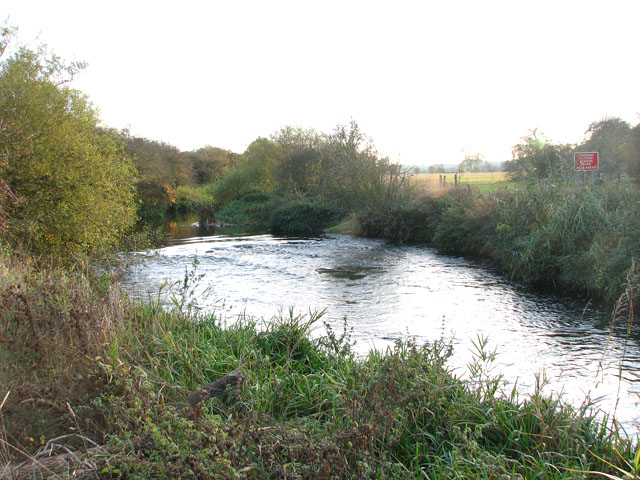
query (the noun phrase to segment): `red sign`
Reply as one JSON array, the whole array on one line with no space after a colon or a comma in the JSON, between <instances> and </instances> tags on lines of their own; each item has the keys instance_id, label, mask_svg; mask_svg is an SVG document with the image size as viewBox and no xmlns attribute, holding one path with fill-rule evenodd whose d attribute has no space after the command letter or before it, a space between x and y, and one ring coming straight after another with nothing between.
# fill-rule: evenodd
<instances>
[{"instance_id":1,"label":"red sign","mask_svg":"<svg viewBox=\"0 0 640 480\"><path fill-rule=\"evenodd\" d=\"M599 152L575 152L574 155L574 171L597 171L599 168Z\"/></svg>"}]
</instances>

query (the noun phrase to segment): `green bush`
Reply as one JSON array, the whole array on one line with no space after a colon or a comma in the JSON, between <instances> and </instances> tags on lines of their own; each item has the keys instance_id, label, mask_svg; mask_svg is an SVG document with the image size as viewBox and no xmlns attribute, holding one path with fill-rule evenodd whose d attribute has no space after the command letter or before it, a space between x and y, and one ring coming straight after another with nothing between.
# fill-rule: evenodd
<instances>
[{"instance_id":1,"label":"green bush","mask_svg":"<svg viewBox=\"0 0 640 480\"><path fill-rule=\"evenodd\" d=\"M257 192L251 192L231 202L224 208L216 213L217 218L225 222L235 224L266 224L274 207L281 200L276 196L270 193L255 191Z\"/></svg>"},{"instance_id":2,"label":"green bush","mask_svg":"<svg viewBox=\"0 0 640 480\"><path fill-rule=\"evenodd\" d=\"M271 213L268 226L270 231L275 234L292 236L301 235L314 234L319 232L331 223L339 219L339 212L328 206L310 203L295 203L282 205Z\"/></svg>"},{"instance_id":3,"label":"green bush","mask_svg":"<svg viewBox=\"0 0 640 480\"><path fill-rule=\"evenodd\" d=\"M176 199L173 208L179 212L197 212L200 205L211 201L212 200L207 192L205 187L200 187L180 186L176 188Z\"/></svg>"}]
</instances>

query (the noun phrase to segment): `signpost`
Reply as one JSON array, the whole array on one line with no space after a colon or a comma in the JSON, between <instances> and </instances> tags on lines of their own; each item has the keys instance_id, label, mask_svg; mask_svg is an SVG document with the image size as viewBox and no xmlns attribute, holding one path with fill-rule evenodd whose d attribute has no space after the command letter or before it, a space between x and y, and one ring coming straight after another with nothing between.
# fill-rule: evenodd
<instances>
[{"instance_id":1,"label":"signpost","mask_svg":"<svg viewBox=\"0 0 640 480\"><path fill-rule=\"evenodd\" d=\"M575 152L574 155L574 171L599 171L599 152Z\"/></svg>"}]
</instances>

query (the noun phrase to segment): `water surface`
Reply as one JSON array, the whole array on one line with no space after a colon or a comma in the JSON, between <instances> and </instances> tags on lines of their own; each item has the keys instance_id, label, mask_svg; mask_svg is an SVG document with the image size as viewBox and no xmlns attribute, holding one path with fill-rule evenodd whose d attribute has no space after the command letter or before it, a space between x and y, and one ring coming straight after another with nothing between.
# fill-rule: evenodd
<instances>
[{"instance_id":1,"label":"water surface","mask_svg":"<svg viewBox=\"0 0 640 480\"><path fill-rule=\"evenodd\" d=\"M638 408L640 389L640 342L637 335L627 339L624 328L618 328L610 335L610 313L582 299L535 291L510 281L481 262L443 255L425 246L395 246L379 240L332 235L309 239L276 238L270 235L236 235L199 236L172 240L144 263L133 267L123 283L130 292L141 297L156 296L161 285L184 280L185 272L192 271L197 257L196 275L201 276L194 295L202 307L215 310L230 323L242 313L268 320L279 311L293 309L297 315L326 309L324 320L341 332L345 318L352 329L357 350L364 353L372 348L385 348L399 339L410 337L421 343L445 337L452 341L455 352L451 362L461 376L472 357L473 341L488 336L490 348L498 351L495 373L502 373L510 384L517 383L521 392L532 391L536 375L544 372L550 383L546 391L560 394L577 406L588 396L602 399L599 404L604 411L613 412L629 432L640 431ZM186 235L195 233L193 228L184 230Z\"/></svg>"}]
</instances>

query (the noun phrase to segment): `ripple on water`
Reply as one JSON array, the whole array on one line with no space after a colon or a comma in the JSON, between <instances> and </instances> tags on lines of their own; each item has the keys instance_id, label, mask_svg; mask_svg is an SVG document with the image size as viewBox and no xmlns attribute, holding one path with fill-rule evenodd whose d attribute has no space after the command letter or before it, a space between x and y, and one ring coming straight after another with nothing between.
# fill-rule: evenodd
<instances>
[{"instance_id":1,"label":"ripple on water","mask_svg":"<svg viewBox=\"0 0 640 480\"><path fill-rule=\"evenodd\" d=\"M124 287L138 297L155 296L162 283L180 281L198 257L197 271L204 274L202 287L196 288L196 296L210 286L214 294L198 299L202 306L214 309L232 321L234 315L245 312L268 320L281 309L293 308L295 312L327 309L323 319L340 331L346 316L360 353L372 348L384 348L408 336L422 342L451 337L455 350L451 365L462 371L471 358L472 343L479 335L488 336L491 348L498 348L498 364L507 379L526 389L535 386L535 375L544 369L550 381L549 388L580 404L586 390L604 395L601 405L604 410L614 408L618 391L622 393L616 414L631 431L638 431L637 404L640 391L640 356L628 352L640 352L638 335L627 338L624 326L618 326L610 336L610 315L585 300L532 291L519 284L510 282L482 264L440 254L430 248L393 246L382 241L334 235L310 239L289 239L262 235L195 237L172 242L162 249L154 250L145 263L132 269L124 280Z\"/></svg>"}]
</instances>

